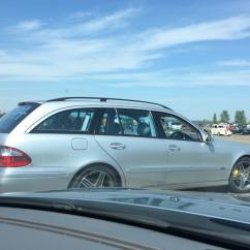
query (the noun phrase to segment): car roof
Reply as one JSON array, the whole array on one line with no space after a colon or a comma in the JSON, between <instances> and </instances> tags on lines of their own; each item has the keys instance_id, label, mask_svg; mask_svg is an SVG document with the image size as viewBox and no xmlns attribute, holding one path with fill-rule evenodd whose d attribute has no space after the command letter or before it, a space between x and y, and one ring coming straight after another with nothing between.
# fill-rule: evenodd
<instances>
[{"instance_id":1,"label":"car roof","mask_svg":"<svg viewBox=\"0 0 250 250\"><path fill-rule=\"evenodd\" d=\"M19 105L23 105L31 103L47 104L46 106L51 104L55 104L52 106L63 107L73 106L84 105L89 105L99 107L120 107L127 108L125 107L140 109L147 109L161 111L173 111L172 109L164 105L158 103L146 101L127 99L118 98L100 97L61 97L59 98L51 99L44 101L34 101L23 102L19 103Z\"/></svg>"}]
</instances>

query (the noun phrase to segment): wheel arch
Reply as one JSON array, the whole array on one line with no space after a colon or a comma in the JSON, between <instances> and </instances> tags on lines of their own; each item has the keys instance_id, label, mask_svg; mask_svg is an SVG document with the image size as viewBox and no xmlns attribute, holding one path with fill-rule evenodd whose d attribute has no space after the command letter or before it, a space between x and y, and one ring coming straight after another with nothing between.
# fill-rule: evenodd
<instances>
[{"instance_id":1,"label":"wheel arch","mask_svg":"<svg viewBox=\"0 0 250 250\"><path fill-rule=\"evenodd\" d=\"M231 161L230 168L228 168L227 179L228 182L230 177L232 171L234 167L237 163L238 161L245 157L248 157L250 160L250 152L249 154L247 153L243 154L240 154L232 158Z\"/></svg>"},{"instance_id":2,"label":"wheel arch","mask_svg":"<svg viewBox=\"0 0 250 250\"><path fill-rule=\"evenodd\" d=\"M231 190L232 191L238 193L245 193L250 191L249 189L243 190L245 189L240 190L237 188L235 188L235 186L230 184L231 180L229 179L231 179L232 171L233 171L235 166L237 166L237 161L238 163L241 159L245 158L248 158L249 162L250 160L250 154L244 154L242 155L235 160L232 167L231 166L230 173L228 179L228 183L229 187Z\"/></svg>"},{"instance_id":3,"label":"wheel arch","mask_svg":"<svg viewBox=\"0 0 250 250\"><path fill-rule=\"evenodd\" d=\"M68 184L67 188L69 188L74 180L82 171L95 166L102 166L111 169L116 175L118 179L121 186L122 186L126 185L126 181L124 173L119 168L119 170L110 164L109 164L105 162L93 162L83 166L74 173L71 178Z\"/></svg>"},{"instance_id":4,"label":"wheel arch","mask_svg":"<svg viewBox=\"0 0 250 250\"><path fill-rule=\"evenodd\" d=\"M244 154L242 155L241 155L237 157L236 156L236 160L235 158L232 167L231 165L231 170L232 170L236 163L243 158L246 157L250 159L250 154Z\"/></svg>"}]
</instances>

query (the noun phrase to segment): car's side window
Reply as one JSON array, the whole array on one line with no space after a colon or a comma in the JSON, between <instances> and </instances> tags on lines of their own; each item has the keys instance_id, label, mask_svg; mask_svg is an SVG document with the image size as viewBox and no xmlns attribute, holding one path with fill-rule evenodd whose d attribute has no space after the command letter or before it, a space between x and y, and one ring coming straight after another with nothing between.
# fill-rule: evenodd
<instances>
[{"instance_id":1,"label":"car's side window","mask_svg":"<svg viewBox=\"0 0 250 250\"><path fill-rule=\"evenodd\" d=\"M123 132L124 135L128 136L149 137L156 137L156 132L154 127L154 123L151 114L151 112L145 110L127 109L118 109L118 116L122 126Z\"/></svg>"},{"instance_id":2,"label":"car's side window","mask_svg":"<svg viewBox=\"0 0 250 250\"><path fill-rule=\"evenodd\" d=\"M103 135L121 135L128 136L149 137L156 137L156 134L154 126L153 120L149 111L142 110L128 109L106 109L102 112L100 121L95 133Z\"/></svg>"},{"instance_id":3,"label":"car's side window","mask_svg":"<svg viewBox=\"0 0 250 250\"><path fill-rule=\"evenodd\" d=\"M117 113L115 109L109 108L111 109L106 109L102 112L99 123L95 132L95 134L106 135L122 135L122 129Z\"/></svg>"},{"instance_id":4,"label":"car's side window","mask_svg":"<svg viewBox=\"0 0 250 250\"><path fill-rule=\"evenodd\" d=\"M177 140L194 141L200 141L202 140L200 132L194 127L190 124L184 120L176 116L170 114L164 113L156 113L156 119L164 138Z\"/></svg>"},{"instance_id":5,"label":"car's side window","mask_svg":"<svg viewBox=\"0 0 250 250\"><path fill-rule=\"evenodd\" d=\"M92 109L75 109L71 110L68 110L57 113L48 118L42 122L31 131L31 133L66 133L64 134L71 133L88 133L89 131L90 125L93 119L95 111Z\"/></svg>"}]
</instances>

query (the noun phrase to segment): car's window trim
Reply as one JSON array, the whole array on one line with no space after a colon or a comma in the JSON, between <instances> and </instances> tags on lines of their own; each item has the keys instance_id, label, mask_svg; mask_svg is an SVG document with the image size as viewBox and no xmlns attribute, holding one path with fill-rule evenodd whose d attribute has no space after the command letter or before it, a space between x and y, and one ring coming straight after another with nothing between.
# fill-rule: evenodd
<instances>
[{"instance_id":1,"label":"car's window trim","mask_svg":"<svg viewBox=\"0 0 250 250\"><path fill-rule=\"evenodd\" d=\"M29 133L36 134L65 134L63 135L68 134L83 134L90 135L91 133L87 131L77 131L71 130L73 131L67 130L54 130L56 131L50 130L41 130L37 131L33 131Z\"/></svg>"},{"instance_id":2,"label":"car's window trim","mask_svg":"<svg viewBox=\"0 0 250 250\"><path fill-rule=\"evenodd\" d=\"M159 131L158 130L159 135L159 139L171 140L175 140L177 141L176 139L167 138L160 123L159 119L159 115L162 114L174 117L183 121L192 127L199 135L200 139L199 141L193 140L185 140L179 139L178 141L195 142L200 143L204 140L202 140L202 135L200 131L192 124L188 121L180 117L175 114L169 113L167 112L153 111L153 116L155 120L156 125L157 123L157 128Z\"/></svg>"},{"instance_id":3,"label":"car's window trim","mask_svg":"<svg viewBox=\"0 0 250 250\"><path fill-rule=\"evenodd\" d=\"M37 123L35 125L28 133L31 134L66 134L82 134L89 135L93 134L95 121L97 117L98 109L99 108L91 107L74 107L66 109L61 109L56 112L54 112L48 116L44 117ZM67 130L69 129L61 130L50 130L42 129L37 131L36 128L45 121L50 118L60 113L68 111L71 112L75 110L91 110L94 112L92 120L90 122L89 128L87 131L73 130Z\"/></svg>"},{"instance_id":4,"label":"car's window trim","mask_svg":"<svg viewBox=\"0 0 250 250\"><path fill-rule=\"evenodd\" d=\"M105 107L101 108L98 108L97 114L93 130L93 134L95 135L99 135L112 136L112 134L103 134L99 132L99 131L101 124L102 119L105 112L112 110L113 110L115 114L115 111L116 113L115 108L109 107Z\"/></svg>"},{"instance_id":5,"label":"car's window trim","mask_svg":"<svg viewBox=\"0 0 250 250\"><path fill-rule=\"evenodd\" d=\"M129 136L141 138L157 138L157 134L155 125L154 125L154 121L153 117L151 113L151 110L145 109L141 109L125 108L117 108L117 112L120 124L122 128L123 132L122 136ZM134 135L130 135L124 134L124 130L122 125L120 117L119 110L134 110L145 111L149 113L149 117L151 120L153 126L154 126L153 129L155 131L151 131L154 132L155 136L151 135L153 136L146 136Z\"/></svg>"},{"instance_id":6,"label":"car's window trim","mask_svg":"<svg viewBox=\"0 0 250 250\"><path fill-rule=\"evenodd\" d=\"M108 108L100 108L100 111L98 115L99 116L95 127L94 130L94 134L100 136L110 136L127 137L142 138L157 139L158 137L158 131L156 127L155 121L151 110L145 109L137 109L120 107L116 108L106 107ZM148 112L153 126L153 131L152 131L155 136L151 136L149 137L147 136L131 135L124 134L124 129L122 125L119 113L119 110L124 110L122 109L131 110L137 110L144 111ZM99 130L101 123L101 119L103 115L107 110L114 110L114 111L118 118L120 127L121 127L121 134L102 134L97 131Z\"/></svg>"}]
</instances>

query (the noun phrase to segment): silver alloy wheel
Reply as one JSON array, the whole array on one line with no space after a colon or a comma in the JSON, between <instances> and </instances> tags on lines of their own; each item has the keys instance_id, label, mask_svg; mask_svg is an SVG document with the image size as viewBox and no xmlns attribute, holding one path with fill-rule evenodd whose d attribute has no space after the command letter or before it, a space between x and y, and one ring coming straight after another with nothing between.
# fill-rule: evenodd
<instances>
[{"instance_id":1,"label":"silver alloy wheel","mask_svg":"<svg viewBox=\"0 0 250 250\"><path fill-rule=\"evenodd\" d=\"M105 171L97 170L91 170L81 177L82 178L79 183L79 187L82 188L86 188L103 187L113 187L115 183L114 182L113 177L106 172Z\"/></svg>"},{"instance_id":2,"label":"silver alloy wheel","mask_svg":"<svg viewBox=\"0 0 250 250\"><path fill-rule=\"evenodd\" d=\"M76 176L72 181L69 186L69 188L81 188L86 189L84 188L109 187L115 187L120 186L119 176L117 175L115 171L108 167L100 165L95 165L85 169Z\"/></svg>"},{"instance_id":3,"label":"silver alloy wheel","mask_svg":"<svg viewBox=\"0 0 250 250\"><path fill-rule=\"evenodd\" d=\"M239 192L246 192L250 191L250 158L246 157L244 157L238 161L232 170L230 177L229 183L232 190L232 191Z\"/></svg>"}]
</instances>

